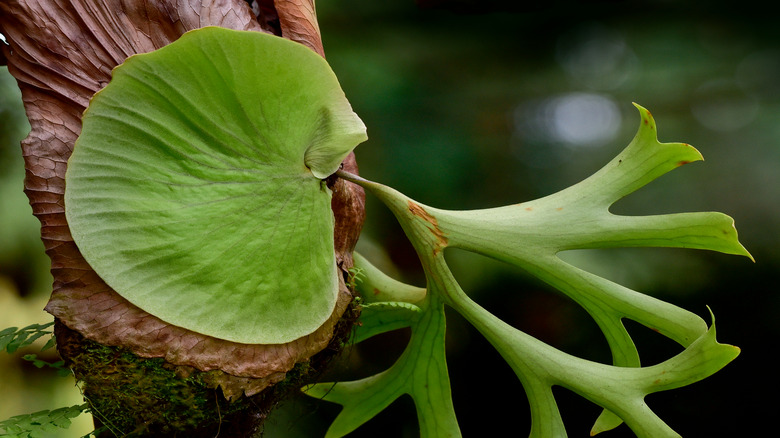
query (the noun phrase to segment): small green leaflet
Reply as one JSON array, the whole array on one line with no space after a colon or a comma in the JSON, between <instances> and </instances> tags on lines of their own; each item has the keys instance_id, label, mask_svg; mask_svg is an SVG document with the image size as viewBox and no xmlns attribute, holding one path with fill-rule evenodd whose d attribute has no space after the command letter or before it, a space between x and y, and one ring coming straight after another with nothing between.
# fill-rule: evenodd
<instances>
[{"instance_id":1,"label":"small green leaflet","mask_svg":"<svg viewBox=\"0 0 780 438\"><path fill-rule=\"evenodd\" d=\"M78 405L50 410L41 411L30 414L19 415L0 422L0 437L15 438L45 438L61 432L62 430L70 427L72 419L79 416L84 412L88 410L87 404Z\"/></svg>"},{"instance_id":2,"label":"small green leaflet","mask_svg":"<svg viewBox=\"0 0 780 438\"><path fill-rule=\"evenodd\" d=\"M50 329L54 325L54 321L42 324L32 324L20 329L16 327L9 327L0 331L0 351L5 351L8 353L13 353L20 349L30 345L40 338L48 336L47 343L40 349L43 351L53 347L55 342L54 338Z\"/></svg>"},{"instance_id":3,"label":"small green leaflet","mask_svg":"<svg viewBox=\"0 0 780 438\"><path fill-rule=\"evenodd\" d=\"M83 129L68 164L65 195L66 215L74 240L87 261L105 282L130 302L166 322L212 337L248 344L282 344L314 332L333 312L339 287L333 245L334 220L330 207L331 193L321 180L334 172L354 147L367 138L363 123L352 110L326 60L300 44L262 33L210 27L188 32L177 41L154 52L132 56L114 70L110 84L94 96L83 118Z\"/></svg>"}]
</instances>

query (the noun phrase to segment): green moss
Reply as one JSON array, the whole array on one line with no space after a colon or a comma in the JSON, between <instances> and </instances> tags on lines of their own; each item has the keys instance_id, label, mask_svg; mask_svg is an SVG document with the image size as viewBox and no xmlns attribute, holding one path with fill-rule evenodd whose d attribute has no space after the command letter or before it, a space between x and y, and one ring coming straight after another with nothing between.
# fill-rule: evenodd
<instances>
[{"instance_id":1,"label":"green moss","mask_svg":"<svg viewBox=\"0 0 780 438\"><path fill-rule=\"evenodd\" d=\"M82 353L71 359L74 372L81 385L94 416L116 436L145 436L172 435L180 431L189 431L205 429L220 429L223 419L248 407L247 398L243 397L231 403L226 400L219 391L209 388L203 381L201 373L170 365L161 359L145 359L118 348L104 346L85 339L82 344Z\"/></svg>"}]
</instances>

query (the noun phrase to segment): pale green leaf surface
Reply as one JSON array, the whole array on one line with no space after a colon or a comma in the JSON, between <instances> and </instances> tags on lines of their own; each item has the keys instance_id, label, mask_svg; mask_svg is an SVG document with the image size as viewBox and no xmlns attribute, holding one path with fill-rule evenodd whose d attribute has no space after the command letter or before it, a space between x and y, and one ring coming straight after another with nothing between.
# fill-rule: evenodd
<instances>
[{"instance_id":1,"label":"pale green leaf surface","mask_svg":"<svg viewBox=\"0 0 780 438\"><path fill-rule=\"evenodd\" d=\"M83 118L83 130L68 164L65 199L67 219L75 241L87 261L112 288L135 305L169 323L212 337L248 344L275 344L288 342L313 332L333 313L338 287L333 244L333 219L330 207L330 193L320 179L335 171L344 157L366 137L364 125L352 110L326 61L300 44L257 32L244 32L212 27L191 31L172 44L154 52L133 56L114 70L112 82L93 98Z\"/></svg>"},{"instance_id":2,"label":"pale green leaf surface","mask_svg":"<svg viewBox=\"0 0 780 438\"><path fill-rule=\"evenodd\" d=\"M420 308L412 304L400 302L376 302L362 306L359 322L356 332L352 339L355 344L374 336L389 331L408 327L412 325L422 312Z\"/></svg>"},{"instance_id":3,"label":"pale green leaf surface","mask_svg":"<svg viewBox=\"0 0 780 438\"><path fill-rule=\"evenodd\" d=\"M373 265L359 253L353 253L354 266L362 272L361 281L357 282L356 286L365 302L402 302L415 303L423 300L427 294L425 289L408 285L390 277Z\"/></svg>"},{"instance_id":4,"label":"pale green leaf surface","mask_svg":"<svg viewBox=\"0 0 780 438\"><path fill-rule=\"evenodd\" d=\"M358 252L353 252L354 267L360 271L360 281L356 281L356 289L361 295L363 302L368 303L362 306L359 322L352 342L357 343L381 333L410 326L418 318L422 311L415 303L421 302L425 297L427 293L425 289L408 285L388 276L373 265Z\"/></svg>"},{"instance_id":5,"label":"pale green leaf surface","mask_svg":"<svg viewBox=\"0 0 780 438\"><path fill-rule=\"evenodd\" d=\"M307 395L343 405L343 410L336 418L326 434L327 438L341 437L351 432L380 412L403 394L409 394L414 401L420 423L421 437L461 437L454 413L445 356L444 342L445 330L444 308L442 303L426 300L425 308L417 317L407 324L412 330L410 341L405 350L391 368L374 376L352 382L322 383L303 388ZM406 304L404 308L412 308L417 306ZM393 319L391 324L396 324L398 319Z\"/></svg>"},{"instance_id":6,"label":"pale green leaf surface","mask_svg":"<svg viewBox=\"0 0 780 438\"><path fill-rule=\"evenodd\" d=\"M698 151L684 143L658 143L655 123L647 110L638 106L641 120L637 135L623 152L590 178L558 193L533 201L505 207L472 211L447 211L424 206L390 188L344 172L338 174L370 190L392 210L417 251L427 277L429 299L440 299L460 313L482 333L513 369L524 386L531 405L531 437L558 437L566 434L551 388L556 385L564 386L606 409L592 430L596 433L610 429L625 421L639 437L672 437L679 436L643 403L647 394L679 387L702 379L716 372L737 356L740 349L716 342L714 324L709 330L703 319L684 309L632 290L566 263L557 256L559 252L573 249L590 248L658 246L703 249L751 257L738 241L732 218L720 213L691 213L636 217L617 216L608 211L613 203L669 171L689 162L702 159ZM471 300L460 287L446 264L443 249L450 246L466 249L517 265L563 292L586 309L603 331L613 354L613 365L607 365L578 358L560 351L503 322ZM623 318L633 319L681 344L685 350L657 366L641 367L638 351L622 323ZM334 398L341 403L349 403L344 399Z\"/></svg>"}]
</instances>

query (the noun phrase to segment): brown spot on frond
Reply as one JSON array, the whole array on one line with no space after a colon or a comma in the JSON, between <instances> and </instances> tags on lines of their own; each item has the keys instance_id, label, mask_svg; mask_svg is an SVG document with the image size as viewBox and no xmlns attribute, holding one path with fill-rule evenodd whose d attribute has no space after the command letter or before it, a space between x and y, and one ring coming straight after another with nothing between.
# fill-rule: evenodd
<instances>
[{"instance_id":1,"label":"brown spot on frond","mask_svg":"<svg viewBox=\"0 0 780 438\"><path fill-rule=\"evenodd\" d=\"M433 255L436 256L442 249L448 245L448 240L439 227L437 219L431 215L421 206L410 200L408 202L408 208L411 213L426 222L435 240L434 244Z\"/></svg>"}]
</instances>

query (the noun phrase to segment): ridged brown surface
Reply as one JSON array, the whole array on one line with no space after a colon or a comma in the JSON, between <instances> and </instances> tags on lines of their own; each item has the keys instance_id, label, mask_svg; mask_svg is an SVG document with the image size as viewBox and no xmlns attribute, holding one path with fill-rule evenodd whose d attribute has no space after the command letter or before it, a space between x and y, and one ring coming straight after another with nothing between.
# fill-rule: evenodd
<instances>
[{"instance_id":1,"label":"ridged brown surface","mask_svg":"<svg viewBox=\"0 0 780 438\"><path fill-rule=\"evenodd\" d=\"M275 0L275 8L279 17L282 35L286 38L296 41L306 45L319 54L324 57L324 50L320 35L314 4L314 0Z\"/></svg>"},{"instance_id":2,"label":"ridged brown surface","mask_svg":"<svg viewBox=\"0 0 780 438\"><path fill-rule=\"evenodd\" d=\"M70 234L65 217L63 200L66 164L81 129L81 116L93 94L109 82L112 69L133 54L152 51L173 41L186 31L209 25L245 30L274 32L274 26L268 25L277 18L283 36L300 42L323 55L323 50L312 2L283 0L254 2L254 10L243 0L3 0L0 4L0 30L11 45L2 47L2 59L18 82L32 130L22 144L26 170L25 188L34 212L41 222L41 235L52 264L53 294L46 309L68 327L99 343L126 347L141 357L163 357L172 364L191 366L201 370L220 370L233 376L275 381L296 363L306 359L327 345L335 325L352 298L342 281L342 292L334 315L315 333L287 344L277 345L248 345L229 342L205 336L168 324L132 305L107 286L83 259ZM336 180L332 205L336 216L336 257L344 273L351 265L351 253L363 222L363 192L355 187ZM357 171L353 154L345 162L345 167ZM248 384L252 393L262 389Z\"/></svg>"}]
</instances>

